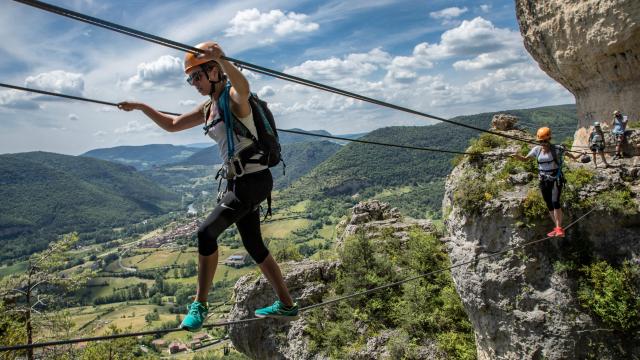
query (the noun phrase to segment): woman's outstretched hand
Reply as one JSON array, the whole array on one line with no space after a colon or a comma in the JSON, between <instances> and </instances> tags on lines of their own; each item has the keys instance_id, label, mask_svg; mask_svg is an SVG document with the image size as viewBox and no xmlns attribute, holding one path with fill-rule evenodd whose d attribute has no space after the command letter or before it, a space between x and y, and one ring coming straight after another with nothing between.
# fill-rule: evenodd
<instances>
[{"instance_id":1,"label":"woman's outstretched hand","mask_svg":"<svg viewBox=\"0 0 640 360\"><path fill-rule=\"evenodd\" d=\"M117 104L117 107L122 110L126 111L139 110L142 108L141 103L135 102L124 101Z\"/></svg>"}]
</instances>

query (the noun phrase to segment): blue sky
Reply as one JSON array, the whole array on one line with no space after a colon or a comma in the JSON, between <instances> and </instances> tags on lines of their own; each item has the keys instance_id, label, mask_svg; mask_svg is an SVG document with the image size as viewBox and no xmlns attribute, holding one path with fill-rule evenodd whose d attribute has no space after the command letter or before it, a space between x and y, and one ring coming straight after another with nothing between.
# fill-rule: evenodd
<instances>
[{"instance_id":1,"label":"blue sky","mask_svg":"<svg viewBox=\"0 0 640 360\"><path fill-rule=\"evenodd\" d=\"M575 102L572 95L542 72L523 47L516 19L513 1L400 1L380 0L358 1L312 1L296 0L215 2L194 0L162 1L55 0L50 3L192 45L212 39L220 43L228 56L439 116L445 117L508 109L533 107ZM184 112L205 100L184 81L180 52L51 14L10 1L0 3L0 77L2 82L109 101L139 100L165 111ZM127 113L99 105L60 100L0 89L0 154L39 150L77 155L93 148L154 143L184 144L207 141L199 127L179 133L165 133L140 113ZM421 125L430 123L424 119L245 71L254 91L268 101L281 128L324 129L336 134L360 132L391 125Z\"/></svg>"}]
</instances>

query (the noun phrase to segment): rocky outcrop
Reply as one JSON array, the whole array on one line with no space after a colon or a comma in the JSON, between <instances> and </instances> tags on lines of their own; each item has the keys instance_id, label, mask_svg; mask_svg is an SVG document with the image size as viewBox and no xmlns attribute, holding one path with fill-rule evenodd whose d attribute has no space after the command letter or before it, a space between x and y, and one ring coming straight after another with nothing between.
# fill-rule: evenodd
<instances>
[{"instance_id":1,"label":"rocky outcrop","mask_svg":"<svg viewBox=\"0 0 640 360\"><path fill-rule=\"evenodd\" d=\"M493 116L491 123L493 130L498 130L505 131L514 129L519 120L519 118L515 116L506 114L497 114Z\"/></svg>"},{"instance_id":2,"label":"rocky outcrop","mask_svg":"<svg viewBox=\"0 0 640 360\"><path fill-rule=\"evenodd\" d=\"M229 336L236 349L253 359L308 359L313 358L307 351L308 345L303 335L303 331L306 323L303 317L298 320L290 322L268 319L232 325L229 328ZM337 263L333 262L326 262L304 261L305 262L284 264L285 282L301 308L321 301L326 292L327 284L334 280ZM229 319L242 319L253 318L255 309L270 305L274 300L275 295L268 281L263 276L247 275L239 279L234 288L236 302L232 310L229 314Z\"/></svg>"},{"instance_id":3,"label":"rocky outcrop","mask_svg":"<svg viewBox=\"0 0 640 360\"><path fill-rule=\"evenodd\" d=\"M579 200L597 199L598 194L615 189L625 188L631 192L632 203L626 205L631 215L611 214L607 208L600 208L568 229L566 238L547 240L504 254L483 260L479 259L507 248L517 246L533 240L545 238L545 233L553 226L547 218L534 222L529 221L523 213L523 201L529 192L537 192L537 179L512 181L508 179L525 171L520 169L507 178L499 177L509 158L508 156L463 160L448 177L443 204L449 238L447 245L452 264L467 262L471 263L451 270L456 287L475 329L478 359L582 359L586 358L615 359L640 357L640 332L623 333L607 326L596 316L581 306L577 298L578 279L567 272L559 271L554 265L561 264L576 253L596 259L605 259L618 264L625 260L638 261L640 257L640 243L637 229L640 225L640 169L627 163L621 167L597 170L592 181L579 189L569 182L565 191L573 190ZM469 185L466 179L474 179L482 186L487 186L487 192L478 194L481 201L462 203L469 200L459 197ZM522 145L510 143L507 147L492 150L492 154L512 154ZM574 221L587 210L565 212L565 224ZM590 170L593 164L566 163L570 168L585 167ZM501 186L509 181L511 185L498 192L485 184Z\"/></svg>"},{"instance_id":4,"label":"rocky outcrop","mask_svg":"<svg viewBox=\"0 0 640 360\"><path fill-rule=\"evenodd\" d=\"M516 0L516 12L525 47L546 73L565 87L575 96L580 121L576 134L574 145L586 145L588 126L594 121L611 123L613 110L619 110L633 121L637 121L640 114L640 43L640 2L636 0L603 1L599 0Z\"/></svg>"},{"instance_id":5,"label":"rocky outcrop","mask_svg":"<svg viewBox=\"0 0 640 360\"><path fill-rule=\"evenodd\" d=\"M410 229L416 226L422 229L426 232L431 232L435 231L435 227L431 221L424 219L416 219L404 218L397 208L393 208L388 204L376 200L361 202L352 208L352 217L348 220L343 220L338 226L339 229L344 228L344 234L338 239L342 241L345 237L354 235L359 231L363 231L366 237L371 238L381 236L381 229L392 229L394 236L404 240L408 239Z\"/></svg>"},{"instance_id":6,"label":"rocky outcrop","mask_svg":"<svg viewBox=\"0 0 640 360\"><path fill-rule=\"evenodd\" d=\"M303 312L300 319L288 323L270 319L242 323L229 326L229 336L236 349L253 359L326 359L324 355L311 352L304 330L307 325ZM381 236L382 232L396 239L405 240L408 236L408 231L416 226L426 231L435 231L434 225L429 221L403 218L397 209L375 200L358 203L352 210L352 216L338 225L338 230L346 232L339 237L344 240L347 235L362 231L367 237ZM340 266L339 262L306 260L298 263L287 263L282 265L286 283L301 308L327 300L326 296ZM252 274L240 278L234 288L236 302L228 317L235 320L253 318L253 311L274 301L274 293L269 283L263 276ZM394 359L393 347L402 346L401 332L392 329L388 329L369 339L363 346L344 356L349 359ZM446 357L433 341L426 341L414 349L419 358L442 359ZM368 324L362 323L362 329L366 329Z\"/></svg>"}]
</instances>

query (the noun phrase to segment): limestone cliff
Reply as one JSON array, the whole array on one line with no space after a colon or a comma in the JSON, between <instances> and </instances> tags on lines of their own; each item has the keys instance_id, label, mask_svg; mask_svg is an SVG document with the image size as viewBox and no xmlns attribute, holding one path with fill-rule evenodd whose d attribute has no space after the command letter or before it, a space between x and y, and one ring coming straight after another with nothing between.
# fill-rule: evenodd
<instances>
[{"instance_id":1,"label":"limestone cliff","mask_svg":"<svg viewBox=\"0 0 640 360\"><path fill-rule=\"evenodd\" d=\"M619 267L625 260L636 264L640 257L640 180L640 169L629 161L616 168L594 170L592 164L583 164L567 161L567 184L565 188L565 226L595 207L595 211L567 230L566 238L546 240L499 256L454 269L452 273L458 291L475 329L478 359L616 359L640 357L640 336L637 326L622 330L608 323L587 307L578 295L581 284L585 284L585 267L602 259ZM449 238L447 245L452 264L469 261L543 237L553 227L539 196L534 163L520 163L506 156L465 159L448 176L443 206ZM488 154L503 155L526 151L522 145L485 135L480 141L492 148ZM512 129L510 135L529 136Z\"/></svg>"},{"instance_id":2,"label":"limestone cliff","mask_svg":"<svg viewBox=\"0 0 640 360\"><path fill-rule=\"evenodd\" d=\"M587 127L592 121L611 122L613 110L618 109L635 121L639 119L640 109L640 1L630 0L603 1L597 0L516 0L516 12L525 47L546 73L565 87L575 96L580 121L574 145L584 145L587 141Z\"/></svg>"}]
</instances>

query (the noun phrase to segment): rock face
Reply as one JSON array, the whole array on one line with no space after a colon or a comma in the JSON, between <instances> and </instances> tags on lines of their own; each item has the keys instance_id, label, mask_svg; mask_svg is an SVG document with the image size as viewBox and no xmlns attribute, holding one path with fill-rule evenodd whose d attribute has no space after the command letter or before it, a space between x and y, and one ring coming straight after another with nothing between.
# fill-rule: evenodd
<instances>
[{"instance_id":1,"label":"rock face","mask_svg":"<svg viewBox=\"0 0 640 360\"><path fill-rule=\"evenodd\" d=\"M603 1L598 0L516 0L516 12L525 47L546 73L565 87L575 96L580 122L576 135L574 145L585 145L587 141L587 128L594 121L612 123L614 110L619 110L633 121L637 121L640 114L640 43L640 1L630 0Z\"/></svg>"},{"instance_id":2,"label":"rock face","mask_svg":"<svg viewBox=\"0 0 640 360\"><path fill-rule=\"evenodd\" d=\"M497 130L505 131L514 129L515 126L519 120L518 117L506 114L497 114L493 116L491 123L492 125L492 129Z\"/></svg>"},{"instance_id":3,"label":"rock face","mask_svg":"<svg viewBox=\"0 0 640 360\"><path fill-rule=\"evenodd\" d=\"M307 359L312 358L307 352L307 343L303 336L305 324L304 318L288 323L272 319L268 319L229 326L229 336L236 349L253 359ZM306 261L298 263L282 265L288 287L301 308L321 301L326 290L327 283L334 280L336 271L337 263L333 262L322 262ZM263 276L245 275L236 284L234 288L236 302L229 315L229 319L242 319L253 318L254 310L271 304L274 300L275 294L269 283Z\"/></svg>"},{"instance_id":4,"label":"rock face","mask_svg":"<svg viewBox=\"0 0 640 360\"><path fill-rule=\"evenodd\" d=\"M359 231L364 231L366 237L375 237L380 235L381 229L392 229L394 236L404 240L408 239L408 232L410 228L417 226L421 228L426 232L433 232L435 228L431 221L423 219L406 219L402 217L399 210L377 200L373 200L360 203L353 207L350 221L344 221L337 226L340 228L344 227L344 233L339 239L354 235Z\"/></svg>"},{"instance_id":5,"label":"rock face","mask_svg":"<svg viewBox=\"0 0 640 360\"><path fill-rule=\"evenodd\" d=\"M447 246L452 264L471 261L470 264L451 270L456 287L475 329L478 359L615 359L640 357L640 333L622 334L611 329L579 304L577 297L578 279L569 273L557 270L553 265L566 259L572 251L584 251L595 258L606 259L619 264L623 259L638 262L640 255L640 236L637 229L640 224L640 185L639 168L628 166L597 171L593 182L576 191L580 199L592 199L599 193L623 186L631 190L634 201L629 207L636 215L613 216L602 210L595 211L567 230L567 238L546 240L518 250L483 260L473 261L506 248L545 237L545 233L552 228L550 220L544 219L534 226L525 226L521 205L529 190L536 191L537 179L523 185L523 181L512 182L513 186L498 195L488 193L483 200L478 202L476 212L465 210L461 204L458 191L468 185L462 180L469 177L478 178L483 182L498 182L494 176L505 166L506 156L501 160L463 160L453 171L447 181L443 204L447 229L450 237ZM491 153L501 154L514 153L521 145L510 144L507 148L497 149ZM583 215L584 211L579 213L565 212L565 225ZM567 161L567 166L579 167L584 165ZM483 173L487 167L493 170L488 173Z\"/></svg>"}]
</instances>

